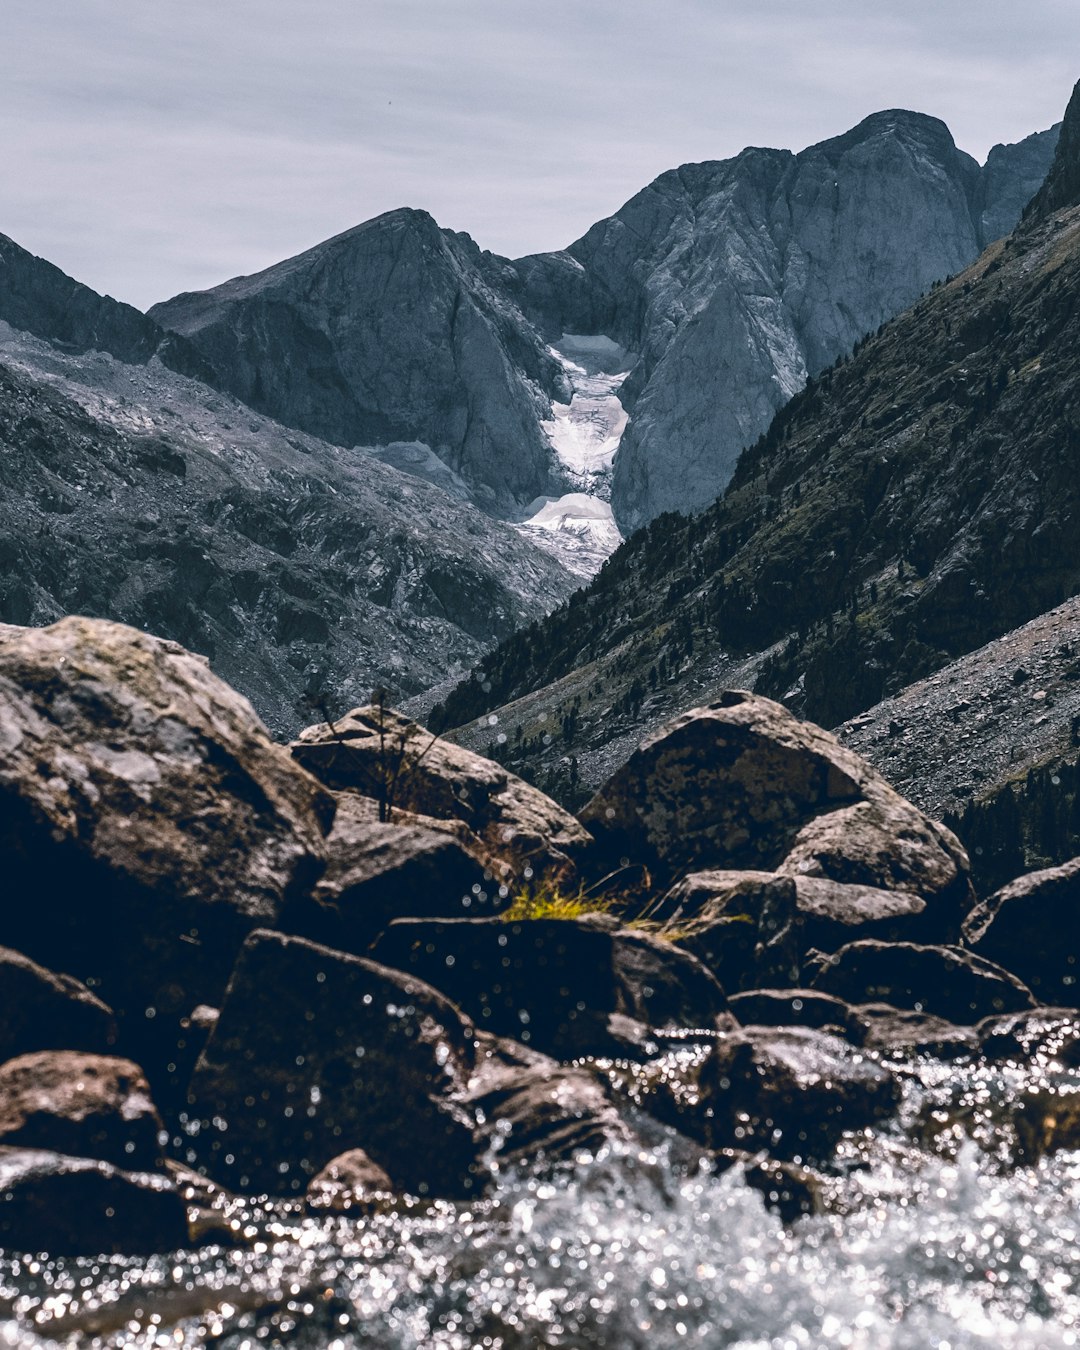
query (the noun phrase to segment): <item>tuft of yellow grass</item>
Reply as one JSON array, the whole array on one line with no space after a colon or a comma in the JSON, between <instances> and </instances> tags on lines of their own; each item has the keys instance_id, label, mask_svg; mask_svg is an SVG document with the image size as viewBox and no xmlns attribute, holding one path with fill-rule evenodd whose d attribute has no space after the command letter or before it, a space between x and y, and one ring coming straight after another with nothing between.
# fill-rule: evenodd
<instances>
[{"instance_id":1,"label":"tuft of yellow grass","mask_svg":"<svg viewBox=\"0 0 1080 1350\"><path fill-rule=\"evenodd\" d=\"M516 892L510 905L500 917L507 922L547 919L574 920L593 913L607 913L613 904L609 899L587 895L583 887L572 893L564 893L557 882L542 881L534 887L521 889Z\"/></svg>"}]
</instances>

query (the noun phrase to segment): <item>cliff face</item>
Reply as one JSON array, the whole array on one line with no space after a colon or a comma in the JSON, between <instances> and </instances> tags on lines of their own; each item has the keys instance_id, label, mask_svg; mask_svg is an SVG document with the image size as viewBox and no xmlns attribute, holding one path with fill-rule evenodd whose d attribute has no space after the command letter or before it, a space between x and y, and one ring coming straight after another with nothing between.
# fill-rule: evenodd
<instances>
[{"instance_id":1,"label":"cliff face","mask_svg":"<svg viewBox=\"0 0 1080 1350\"><path fill-rule=\"evenodd\" d=\"M150 310L153 319L191 339L232 394L275 419L341 445L422 441L470 486L477 501L494 514L505 514L553 487L552 454L538 423L551 414L547 391L561 389L561 370L521 312L490 284L500 269L465 237L443 232L424 211L400 210L380 217L255 276L238 278L208 292L182 295Z\"/></svg>"},{"instance_id":2,"label":"cliff face","mask_svg":"<svg viewBox=\"0 0 1080 1350\"><path fill-rule=\"evenodd\" d=\"M580 277L558 262L543 268L531 259L526 270L541 315L558 285L567 285L568 298L558 319L608 322L612 336L641 356L624 390L633 412L617 458L611 501L625 532L667 510L700 511L724 489L741 450L765 430L777 410L814 375L944 277L967 267L986 243L1011 229L1048 168L1056 137L1052 131L995 151L984 170L956 148L944 123L916 114L894 110L868 118L851 132L800 153L750 149L732 161L688 166L664 175L567 251L589 280L593 295L583 306Z\"/></svg>"}]
</instances>

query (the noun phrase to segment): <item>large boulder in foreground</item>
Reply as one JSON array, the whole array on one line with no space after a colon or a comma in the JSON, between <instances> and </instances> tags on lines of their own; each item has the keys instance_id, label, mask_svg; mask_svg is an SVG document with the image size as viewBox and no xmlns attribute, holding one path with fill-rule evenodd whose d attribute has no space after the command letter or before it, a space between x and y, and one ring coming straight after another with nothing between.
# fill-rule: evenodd
<instances>
[{"instance_id":1,"label":"large boulder in foreground","mask_svg":"<svg viewBox=\"0 0 1080 1350\"><path fill-rule=\"evenodd\" d=\"M733 1025L721 985L696 959L673 944L638 930L624 929L611 916L595 915L577 919L400 920L389 927L373 949L374 959L424 979L456 1002L483 1030L520 1041L557 1059L649 1053L650 1033L686 1030L714 1032Z\"/></svg>"},{"instance_id":2,"label":"large boulder in foreground","mask_svg":"<svg viewBox=\"0 0 1080 1350\"><path fill-rule=\"evenodd\" d=\"M1008 971L962 948L865 940L849 944L825 961L813 982L814 987L853 1004L886 1003L894 1007L928 1013L960 1026L972 1026L986 1017L1033 1008L1037 1001L1028 988Z\"/></svg>"},{"instance_id":3,"label":"large boulder in foreground","mask_svg":"<svg viewBox=\"0 0 1080 1350\"><path fill-rule=\"evenodd\" d=\"M527 872L568 881L574 877L593 840L579 822L550 798L494 762L437 737L393 710L376 707L357 708L332 724L322 723L305 729L291 747L297 761L332 789L353 791L380 802L392 813L407 813L463 823L476 837L501 880L511 880Z\"/></svg>"},{"instance_id":4,"label":"large boulder in foreground","mask_svg":"<svg viewBox=\"0 0 1080 1350\"><path fill-rule=\"evenodd\" d=\"M68 975L54 973L20 953L0 947L0 1063L26 1053L43 1050L77 1050L95 1053L107 1053L115 1046L117 1030L113 1011L81 983Z\"/></svg>"},{"instance_id":5,"label":"large boulder in foreground","mask_svg":"<svg viewBox=\"0 0 1080 1350\"><path fill-rule=\"evenodd\" d=\"M188 1208L175 1183L166 1176L126 1171L101 1161L33 1149L0 1147L0 1246L6 1250L60 1256L136 1256L175 1251L189 1245Z\"/></svg>"},{"instance_id":6,"label":"large boulder in foreground","mask_svg":"<svg viewBox=\"0 0 1080 1350\"><path fill-rule=\"evenodd\" d=\"M1080 1008L1080 857L1063 865L1022 876L980 903L968 916L963 927L963 943L979 955L1014 970L1045 1003Z\"/></svg>"},{"instance_id":7,"label":"large boulder in foreground","mask_svg":"<svg viewBox=\"0 0 1080 1350\"><path fill-rule=\"evenodd\" d=\"M164 1126L150 1095L150 1088L139 1066L117 1057L46 1051L22 1056L0 1065L0 1143L41 1149L106 1161L128 1169L152 1170L159 1166Z\"/></svg>"},{"instance_id":8,"label":"large boulder in foreground","mask_svg":"<svg viewBox=\"0 0 1080 1350\"><path fill-rule=\"evenodd\" d=\"M968 858L956 837L900 796L877 772L823 729L796 719L780 705L750 692L730 691L717 702L682 714L646 740L585 807L580 820L596 837L598 849L612 861L625 857L649 865L661 882L704 869L756 870L827 879L845 884L912 893L932 906L942 938L954 933L971 900Z\"/></svg>"},{"instance_id":9,"label":"large boulder in foreground","mask_svg":"<svg viewBox=\"0 0 1080 1350\"><path fill-rule=\"evenodd\" d=\"M43 629L22 629L0 641L0 865L9 899L0 912L0 939L53 967L100 979L101 993L116 1010L178 1014L219 998L239 945L252 927L275 922L287 898L312 886L323 866L323 838L332 821L333 797L273 742L246 700L213 674L205 661L173 643L115 623L71 616Z\"/></svg>"},{"instance_id":10,"label":"large boulder in foreground","mask_svg":"<svg viewBox=\"0 0 1080 1350\"><path fill-rule=\"evenodd\" d=\"M286 1195L303 1195L311 1178L342 1152L360 1147L389 1175L396 1189L422 1194L463 1195L478 1188L473 1121L459 1103L475 1064L474 1028L445 997L413 976L302 939L258 930L244 943L214 1030L195 1069L189 1092L190 1113L201 1125L192 1143L200 1163L217 1180L237 1191Z\"/></svg>"}]
</instances>

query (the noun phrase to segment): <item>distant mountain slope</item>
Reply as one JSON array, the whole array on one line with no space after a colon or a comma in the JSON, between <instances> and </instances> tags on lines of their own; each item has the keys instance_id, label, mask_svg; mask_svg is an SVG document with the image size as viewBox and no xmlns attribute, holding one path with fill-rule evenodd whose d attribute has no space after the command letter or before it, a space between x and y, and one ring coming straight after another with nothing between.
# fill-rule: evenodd
<instances>
[{"instance_id":1,"label":"distant mountain slope","mask_svg":"<svg viewBox=\"0 0 1080 1350\"><path fill-rule=\"evenodd\" d=\"M0 321L44 339L69 352L103 351L126 363L143 364L155 356L173 370L212 382L212 370L193 347L175 333L167 331L135 308L98 293L70 277L49 262L28 252L8 237L0 233Z\"/></svg>"},{"instance_id":2,"label":"distant mountain slope","mask_svg":"<svg viewBox=\"0 0 1080 1350\"><path fill-rule=\"evenodd\" d=\"M742 457L725 497L697 518L662 516L624 545L592 584L556 613L504 643L438 711L439 724L459 725L497 709L510 761L540 777L603 762L603 748L691 702L738 659L761 691L779 696L813 720L832 726L952 660L1080 592L1080 202L1051 214L1031 214L1022 228L866 342L851 360L824 371L776 417L767 435ZM1067 182L1080 108L1074 99L1056 163L1057 176ZM519 736L517 709L528 710Z\"/></svg>"},{"instance_id":3,"label":"distant mountain slope","mask_svg":"<svg viewBox=\"0 0 1080 1350\"><path fill-rule=\"evenodd\" d=\"M427 445L467 483L480 503L495 514L511 514L540 494L558 491L555 461L539 423L551 414L549 393L565 391L561 367L515 305L498 289L499 267L466 237L442 231L425 211L401 210L381 216L255 276L238 278L208 292L185 294L151 308L151 318L189 338L201 351L224 387L253 407L285 423L344 446L416 440Z\"/></svg>"},{"instance_id":4,"label":"distant mountain slope","mask_svg":"<svg viewBox=\"0 0 1080 1350\"><path fill-rule=\"evenodd\" d=\"M873 115L850 132L801 152L749 149L732 160L683 166L662 176L566 250L508 262L414 210L393 211L258 274L156 305L150 317L190 339L233 395L283 422L342 445L416 441L428 447L467 483L475 501L492 514L519 519L536 497L575 491L541 426L570 395L564 370L548 348L564 335L605 336L637 361L619 396L633 413L615 461L612 500L620 527L630 530L667 509L700 510L726 485L739 453L804 382L943 277L968 265L988 240L1010 229L1049 167L1057 132L1039 133L1016 146L996 147L984 169L956 148L944 123L918 114L893 111Z\"/></svg>"},{"instance_id":5,"label":"distant mountain slope","mask_svg":"<svg viewBox=\"0 0 1080 1350\"><path fill-rule=\"evenodd\" d=\"M174 639L210 657L217 671L248 695L274 730L287 735L313 720L305 695L325 700L333 714L367 700L376 684L404 697L471 665L484 649L568 594L575 581L560 565L508 527L360 450L347 451L285 429L231 399L165 369L158 360L139 367L94 351L71 357L0 324L0 623L43 624L73 612L120 620Z\"/></svg>"},{"instance_id":6,"label":"distant mountain slope","mask_svg":"<svg viewBox=\"0 0 1080 1350\"><path fill-rule=\"evenodd\" d=\"M984 170L957 149L946 126L936 119L900 110L872 115L849 132L797 154L753 148L728 161L688 165L663 175L566 251L583 271L577 275L557 259L533 259L517 265L526 276L524 307L545 321L550 331L593 323L642 357L623 390L632 415L616 459L612 501L619 524L632 530L666 510L694 511L707 506L727 484L740 451L766 429L774 414L805 382L943 278L968 266L987 243L1012 229L1052 162L1056 131L1030 137L1018 146L996 147Z\"/></svg>"},{"instance_id":7,"label":"distant mountain slope","mask_svg":"<svg viewBox=\"0 0 1080 1350\"><path fill-rule=\"evenodd\" d=\"M1024 871L1061 863L1080 853L1080 597L1076 597L945 667L837 728L838 735L924 810L958 829L970 852L980 893L988 893Z\"/></svg>"}]
</instances>

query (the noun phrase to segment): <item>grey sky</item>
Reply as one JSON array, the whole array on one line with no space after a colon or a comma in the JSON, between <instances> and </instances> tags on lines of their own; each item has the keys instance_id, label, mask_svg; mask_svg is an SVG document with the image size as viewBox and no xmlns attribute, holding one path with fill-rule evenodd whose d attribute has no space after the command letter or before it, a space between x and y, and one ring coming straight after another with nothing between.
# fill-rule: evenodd
<instances>
[{"instance_id":1,"label":"grey sky","mask_svg":"<svg viewBox=\"0 0 1080 1350\"><path fill-rule=\"evenodd\" d=\"M670 0L179 0L3 0L4 79L0 85L0 124L7 160L0 184L0 230L96 288L141 305L268 265L380 212L402 205L426 207L443 225L469 231L481 245L511 255L564 246L660 172L682 162L732 155L747 144L801 147L844 130L874 110L901 105L945 118L960 145L981 159L994 142L1016 140L1059 119L1080 68L1080 5L1074 0Z\"/></svg>"}]
</instances>

